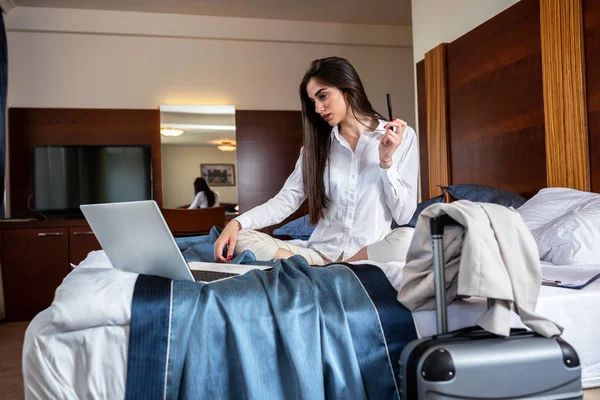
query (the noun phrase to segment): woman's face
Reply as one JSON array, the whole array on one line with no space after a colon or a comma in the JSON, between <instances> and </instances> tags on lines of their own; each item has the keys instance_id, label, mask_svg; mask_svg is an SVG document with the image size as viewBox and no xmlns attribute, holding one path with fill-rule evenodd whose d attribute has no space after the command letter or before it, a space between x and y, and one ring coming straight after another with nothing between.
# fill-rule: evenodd
<instances>
[{"instance_id":1,"label":"woman's face","mask_svg":"<svg viewBox=\"0 0 600 400\"><path fill-rule=\"evenodd\" d=\"M346 119L348 112L348 106L342 91L335 87L322 84L317 79L313 77L309 81L306 87L307 94L313 103L315 108L315 112L321 116L330 126L336 126Z\"/></svg>"}]
</instances>

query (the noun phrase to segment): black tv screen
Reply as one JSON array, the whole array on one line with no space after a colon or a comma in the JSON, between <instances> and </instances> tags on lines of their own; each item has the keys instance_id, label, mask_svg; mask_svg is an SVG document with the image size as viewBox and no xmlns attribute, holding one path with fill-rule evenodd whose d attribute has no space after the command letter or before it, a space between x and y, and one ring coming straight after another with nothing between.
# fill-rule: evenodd
<instances>
[{"instance_id":1,"label":"black tv screen","mask_svg":"<svg viewBox=\"0 0 600 400\"><path fill-rule=\"evenodd\" d=\"M81 204L88 204L146 200L152 199L151 146L41 146L34 148L34 207L36 211L57 211L78 210Z\"/></svg>"}]
</instances>

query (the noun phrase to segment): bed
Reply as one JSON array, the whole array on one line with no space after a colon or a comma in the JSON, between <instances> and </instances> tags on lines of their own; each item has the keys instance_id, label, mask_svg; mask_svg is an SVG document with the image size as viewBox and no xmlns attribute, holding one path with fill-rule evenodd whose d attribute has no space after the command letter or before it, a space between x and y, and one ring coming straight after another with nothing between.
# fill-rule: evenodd
<instances>
[{"instance_id":1,"label":"bed","mask_svg":"<svg viewBox=\"0 0 600 400\"><path fill-rule=\"evenodd\" d=\"M466 184L481 184L503 189L529 198L545 187L562 187L600 193L600 75L594 73L600 66L600 3L593 0L570 0L562 2L547 0L522 0L449 44L441 43L426 54L425 59L417 63L418 113L423 199L433 198L441 192L439 187ZM587 398L600 398L600 389L585 390ZM597 387L597 380L584 377L585 387ZM570 293L571 299L562 299L565 303L580 295ZM543 294L551 291L544 287Z\"/></svg>"},{"instance_id":2,"label":"bed","mask_svg":"<svg viewBox=\"0 0 600 400\"><path fill-rule=\"evenodd\" d=\"M298 257L285 261L268 272L253 270L246 274L205 285L137 275L113 269L103 251L96 251L72 271L59 288L52 306L38 315L27 330L23 354L23 370L27 398L125 398L198 398L293 398L338 397L371 398L378 395L391 398L396 391L397 361L401 348L416 336L410 312L395 301L396 292L390 282L397 278L398 265L363 266L353 271L351 265L337 265L326 268L311 268ZM149 368L162 350L158 368ZM163 350L160 345L164 336L172 338ZM195 304L195 295L210 299ZM192 268L202 267L203 263L193 263ZM253 289L253 282L258 282L259 290ZM149 284L141 289L144 278ZM166 356L168 367L162 366ZM167 296L156 295L162 290ZM194 331L194 321L200 322ZM203 358L194 361L198 353Z\"/></svg>"},{"instance_id":3,"label":"bed","mask_svg":"<svg viewBox=\"0 0 600 400\"><path fill-rule=\"evenodd\" d=\"M36 316L27 329L23 352L23 367L26 399L59 398L124 398L127 386L131 305L137 275L113 269L103 251L97 251L90 254L69 276L62 285L52 306ZM585 388L600 387L600 354L595 343L600 335L600 326L596 323L600 316L600 279L582 290L570 290L543 286L538 304L537 312L556 321L565 328L563 337L575 347L581 358L583 384ZM454 302L449 309L450 330L472 325L485 308L485 302L479 298ZM422 311L413 314L411 320L419 337L431 335L435 330L435 316L433 311ZM393 286L400 284L402 277L402 263L376 264ZM387 346L392 349L402 338L391 338ZM553 268L553 264L543 263L543 268ZM514 326L521 326L515 314ZM389 361L396 364L397 353ZM201 268L201 264L193 264L197 268ZM93 307L103 303L105 307Z\"/></svg>"}]
</instances>

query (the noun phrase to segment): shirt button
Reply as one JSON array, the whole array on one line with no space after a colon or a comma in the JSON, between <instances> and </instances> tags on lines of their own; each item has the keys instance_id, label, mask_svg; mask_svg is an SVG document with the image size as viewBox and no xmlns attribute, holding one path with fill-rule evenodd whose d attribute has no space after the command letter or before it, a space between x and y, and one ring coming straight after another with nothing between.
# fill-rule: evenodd
<instances>
[{"instance_id":1,"label":"shirt button","mask_svg":"<svg viewBox=\"0 0 600 400\"><path fill-rule=\"evenodd\" d=\"M353 175L351 176L353 180L354 179L356 178L356 175Z\"/></svg>"}]
</instances>

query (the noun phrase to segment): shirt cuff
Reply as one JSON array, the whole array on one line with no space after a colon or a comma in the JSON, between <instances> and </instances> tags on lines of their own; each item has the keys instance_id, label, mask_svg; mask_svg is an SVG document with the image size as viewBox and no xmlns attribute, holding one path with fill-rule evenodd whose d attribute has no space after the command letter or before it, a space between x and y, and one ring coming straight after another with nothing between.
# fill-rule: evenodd
<instances>
[{"instance_id":1,"label":"shirt cuff","mask_svg":"<svg viewBox=\"0 0 600 400\"><path fill-rule=\"evenodd\" d=\"M247 229L251 228L252 224L252 221L249 216L243 214L239 216L233 219L233 220L238 221L238 222L241 226L242 229Z\"/></svg>"},{"instance_id":2,"label":"shirt cuff","mask_svg":"<svg viewBox=\"0 0 600 400\"><path fill-rule=\"evenodd\" d=\"M397 171L397 165L393 163L388 169L384 169L380 167L381 172L382 176L384 182L390 184L396 180L398 179L399 175Z\"/></svg>"}]
</instances>

